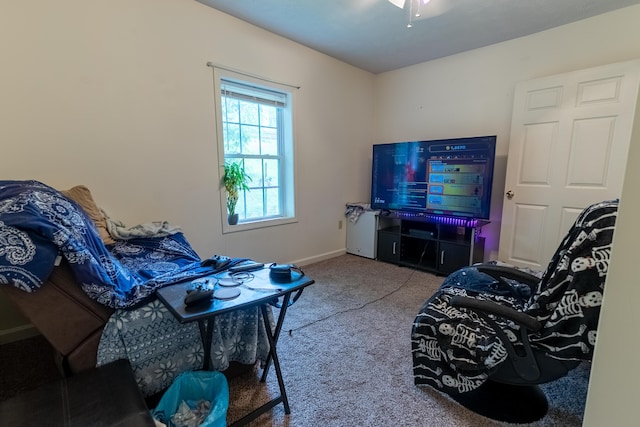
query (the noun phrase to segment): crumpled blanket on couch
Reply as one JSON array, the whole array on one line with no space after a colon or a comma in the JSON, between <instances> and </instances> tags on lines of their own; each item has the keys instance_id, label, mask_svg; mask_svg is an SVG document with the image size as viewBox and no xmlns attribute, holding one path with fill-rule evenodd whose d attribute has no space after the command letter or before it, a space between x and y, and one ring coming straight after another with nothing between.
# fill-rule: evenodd
<instances>
[{"instance_id":1,"label":"crumpled blanket on couch","mask_svg":"<svg viewBox=\"0 0 640 427\"><path fill-rule=\"evenodd\" d=\"M111 219L105 211L101 209L101 213L105 218L107 230L111 237L117 240L126 240L135 238L154 237L163 237L182 232L180 227L171 225L168 221L154 221L149 223L139 224L128 228L122 221Z\"/></svg>"}]
</instances>

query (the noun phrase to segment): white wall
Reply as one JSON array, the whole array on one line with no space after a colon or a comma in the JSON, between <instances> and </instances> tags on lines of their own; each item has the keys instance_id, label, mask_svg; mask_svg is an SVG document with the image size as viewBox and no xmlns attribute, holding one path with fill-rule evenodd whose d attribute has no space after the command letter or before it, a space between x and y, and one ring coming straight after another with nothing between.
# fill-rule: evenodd
<instances>
[{"instance_id":1,"label":"white wall","mask_svg":"<svg viewBox=\"0 0 640 427\"><path fill-rule=\"evenodd\" d=\"M640 108L637 107L631 146L628 157L625 180L616 225L616 229L598 329L598 334L591 375L583 427L597 427L608 425L627 427L638 426L640 417L637 406L638 386L640 382L640 372L637 368L638 356L640 352L640 319L638 315L638 301L640 301L640 286L638 286L638 244L640 234L637 230L637 222L640 215L640 194L636 187L640 180L640 169L636 167L640 159Z\"/></svg>"},{"instance_id":2,"label":"white wall","mask_svg":"<svg viewBox=\"0 0 640 427\"><path fill-rule=\"evenodd\" d=\"M306 262L345 252L345 228L338 229L338 222L344 219L344 204L368 195L370 183L368 153L371 142L373 75L236 19L192 0L40 0L0 2L0 129L2 179L36 179L63 190L79 183L89 186L97 202L111 217L132 225L157 220L168 220L181 228L202 258L218 253L279 262ZM301 87L296 97L297 223L251 231L222 234L219 189L219 171L214 118L212 69L206 66L207 61ZM0 330L15 326L15 313L0 317Z\"/></svg>"},{"instance_id":3,"label":"white wall","mask_svg":"<svg viewBox=\"0 0 640 427\"><path fill-rule=\"evenodd\" d=\"M481 231L487 238L485 254L487 259L496 259L497 255L511 121L514 88L517 82L539 77L632 59L640 58L640 6L634 6L529 36L441 59L382 74L376 77L376 89L374 142L383 142L488 135L498 135L496 170L492 195L491 224Z\"/></svg>"},{"instance_id":4,"label":"white wall","mask_svg":"<svg viewBox=\"0 0 640 427\"><path fill-rule=\"evenodd\" d=\"M369 147L371 139L373 75L221 13L192 0L112 0L106 1L64 0L52 2L41 0L33 2L4 1L0 9L0 45L2 68L0 108L3 179L37 179L61 189L80 183L90 186L98 203L113 217L131 225L164 218L181 227L201 257L219 253L285 262L315 257L345 249L345 229L338 230L338 221L344 218L344 204L368 192L367 159L355 155L356 148ZM297 93L296 124L298 224L222 236L219 203L218 166L212 92L212 69L205 65L208 61L302 87Z\"/></svg>"}]
</instances>

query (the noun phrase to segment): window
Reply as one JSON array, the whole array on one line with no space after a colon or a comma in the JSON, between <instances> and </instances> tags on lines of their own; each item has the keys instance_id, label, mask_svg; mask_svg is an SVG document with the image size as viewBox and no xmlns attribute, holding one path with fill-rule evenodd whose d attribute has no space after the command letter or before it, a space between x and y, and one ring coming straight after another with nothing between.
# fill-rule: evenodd
<instances>
[{"instance_id":1,"label":"window","mask_svg":"<svg viewBox=\"0 0 640 427\"><path fill-rule=\"evenodd\" d=\"M226 203L221 204L224 212L223 231L228 232L295 221L294 196L293 135L292 116L292 93L275 84L271 84L234 73L215 69L216 81L220 113L217 118L219 131L219 154L225 163L233 162L241 164L251 179L248 184L249 190L240 191L236 211L239 215L239 225L230 227L226 221Z\"/></svg>"}]
</instances>

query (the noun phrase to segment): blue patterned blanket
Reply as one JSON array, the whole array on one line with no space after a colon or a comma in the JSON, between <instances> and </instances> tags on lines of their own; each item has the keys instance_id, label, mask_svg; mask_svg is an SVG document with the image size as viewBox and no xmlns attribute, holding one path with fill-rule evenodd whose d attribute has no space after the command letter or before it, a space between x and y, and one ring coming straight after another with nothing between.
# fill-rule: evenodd
<instances>
[{"instance_id":1,"label":"blue patterned blanket","mask_svg":"<svg viewBox=\"0 0 640 427\"><path fill-rule=\"evenodd\" d=\"M106 306L114 308L131 308L146 302L152 298L156 289L160 287L209 274L211 270L200 266L201 260L180 232L165 237L149 237L120 240L108 247L103 243L93 222L77 204L55 189L36 181L0 181L0 284L9 284L28 292L33 292L41 286L53 269L56 257L60 254L66 258L85 293L91 298Z\"/></svg>"},{"instance_id":2,"label":"blue patterned blanket","mask_svg":"<svg viewBox=\"0 0 640 427\"><path fill-rule=\"evenodd\" d=\"M170 385L174 378L183 371L202 369L204 353L197 323L180 324L154 295L159 287L212 274L211 267L200 267L200 257L195 253L182 233L149 237L130 238L105 246L92 220L81 207L58 191L37 181L0 181L0 285L11 285L30 293L40 288L49 276L59 255L66 258L76 278L88 296L102 304L116 309L103 329L97 356L98 366L122 358L130 360L138 385L145 396L161 391ZM211 367L223 371L233 361L249 364L266 359L269 349L264 323L258 307L220 315L216 319L211 350ZM270 325L273 329L273 318L270 311ZM232 265L245 259L235 259Z\"/></svg>"}]
</instances>

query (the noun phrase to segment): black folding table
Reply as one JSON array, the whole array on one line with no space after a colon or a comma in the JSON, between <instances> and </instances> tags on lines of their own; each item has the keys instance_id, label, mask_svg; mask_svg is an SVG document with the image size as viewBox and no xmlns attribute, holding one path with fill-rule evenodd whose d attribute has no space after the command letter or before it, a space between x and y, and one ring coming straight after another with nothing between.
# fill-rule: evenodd
<instances>
[{"instance_id":1,"label":"black folding table","mask_svg":"<svg viewBox=\"0 0 640 427\"><path fill-rule=\"evenodd\" d=\"M241 309L259 306L264 321L266 333L270 348L260 381L265 382L272 360L274 366L280 391L280 395L233 423L233 427L242 426L252 421L265 412L283 402L286 415L290 413L290 409L277 353L277 344L284 319L288 308L291 302L299 297L304 288L315 282L306 276L297 272L292 271L292 282L282 283L271 281L269 274L269 267L236 276L240 279L244 276L246 280L236 287L226 287L216 284L214 290L238 289L241 294L232 299L215 299L209 304L199 305L191 307L185 305L184 300L187 290L194 287L192 281L181 283L158 289L156 294L181 324L194 321L198 322L204 350L204 360L203 369L208 370L210 366L210 354L215 317L222 314ZM275 305L280 308L274 331L269 327L268 304ZM218 274L202 278L208 279L212 285L217 282L217 278L228 273Z\"/></svg>"}]
</instances>

